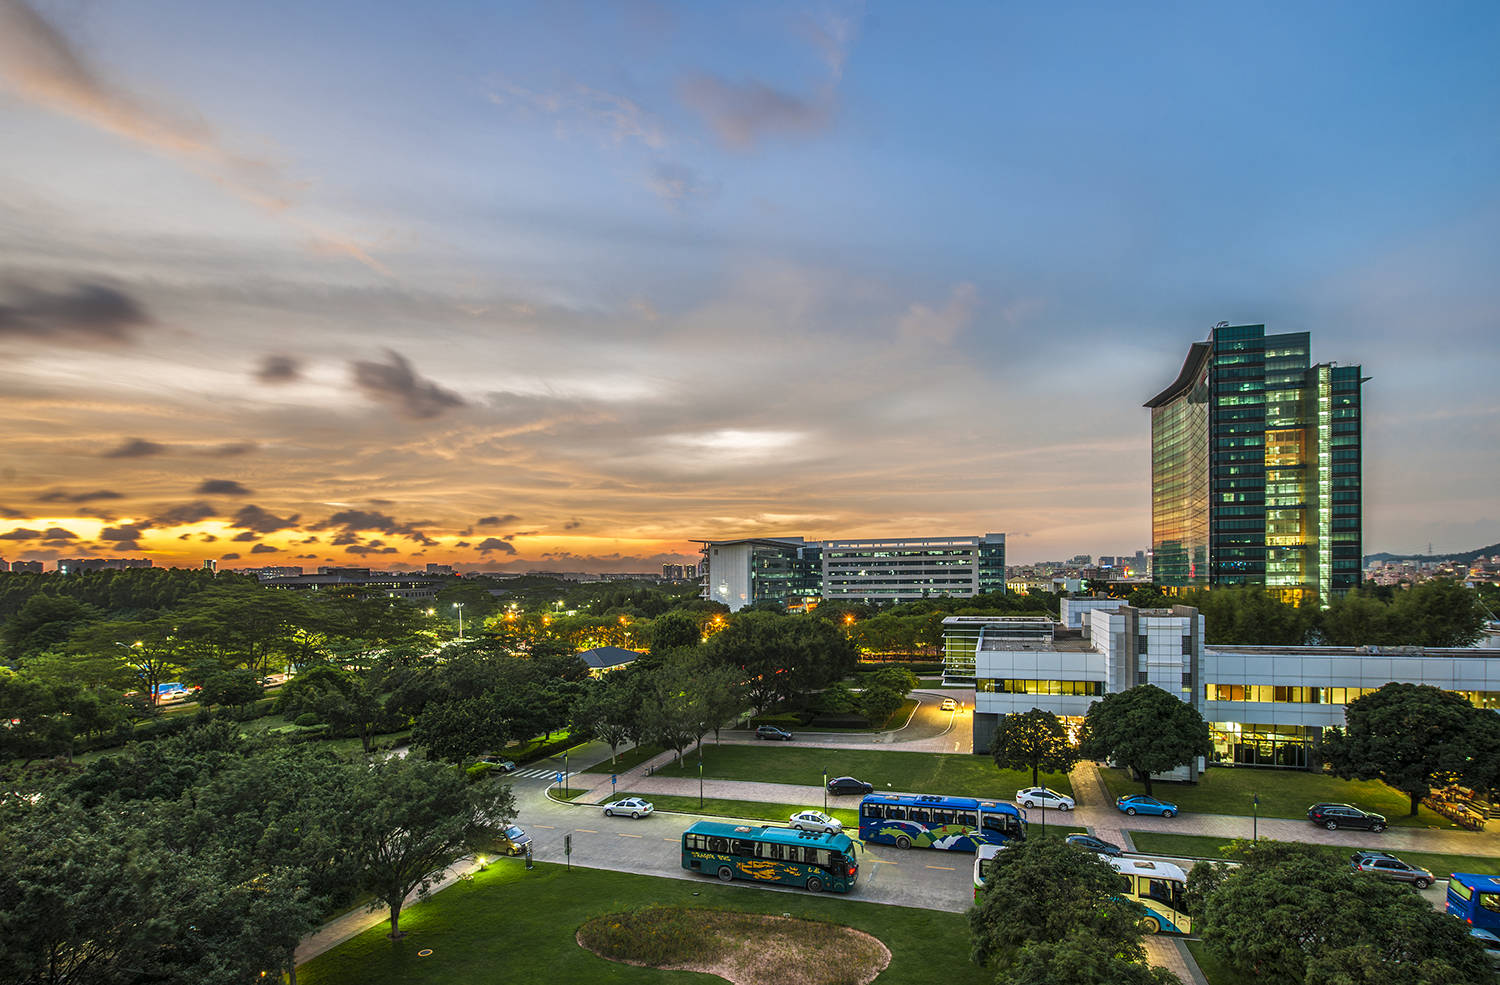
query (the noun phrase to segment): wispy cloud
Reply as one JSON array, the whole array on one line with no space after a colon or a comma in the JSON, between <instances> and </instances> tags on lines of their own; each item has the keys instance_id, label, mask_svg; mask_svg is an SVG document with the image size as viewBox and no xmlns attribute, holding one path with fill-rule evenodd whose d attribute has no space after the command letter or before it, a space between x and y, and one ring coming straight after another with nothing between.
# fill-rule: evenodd
<instances>
[{"instance_id":1,"label":"wispy cloud","mask_svg":"<svg viewBox=\"0 0 1500 985\"><path fill-rule=\"evenodd\" d=\"M553 91L539 91L508 82L500 82L487 96L496 105L516 108L556 118L565 136L570 129L584 130L604 135L609 142L618 145L635 140L651 149L660 149L668 143L662 124L654 115L626 96L578 83Z\"/></svg>"},{"instance_id":2,"label":"wispy cloud","mask_svg":"<svg viewBox=\"0 0 1500 985\"><path fill-rule=\"evenodd\" d=\"M814 98L806 98L753 79L735 84L705 72L686 77L679 85L679 94L684 103L703 117L727 146L739 150L751 149L765 138L775 136L804 136L824 130L832 120L833 87L823 87Z\"/></svg>"},{"instance_id":3,"label":"wispy cloud","mask_svg":"<svg viewBox=\"0 0 1500 985\"><path fill-rule=\"evenodd\" d=\"M168 450L168 446L160 443L138 438L125 440L122 444L100 454L102 458L120 459L148 457L162 454Z\"/></svg>"},{"instance_id":4,"label":"wispy cloud","mask_svg":"<svg viewBox=\"0 0 1500 985\"><path fill-rule=\"evenodd\" d=\"M393 350L386 350L387 362L354 361L350 364L354 383L369 400L387 404L404 416L415 419L428 419L436 417L451 409L464 406L466 402L460 396L418 376L408 360Z\"/></svg>"},{"instance_id":5,"label":"wispy cloud","mask_svg":"<svg viewBox=\"0 0 1500 985\"><path fill-rule=\"evenodd\" d=\"M898 327L899 335L909 341L921 343L948 344L971 323L977 301L977 290L971 282L962 282L953 287L947 301L941 309L934 309L923 304L913 303L900 320Z\"/></svg>"},{"instance_id":6,"label":"wispy cloud","mask_svg":"<svg viewBox=\"0 0 1500 985\"><path fill-rule=\"evenodd\" d=\"M269 354L264 357L254 373L255 378L262 383L280 384L294 382L302 376L300 362L292 357L284 354Z\"/></svg>"},{"instance_id":7,"label":"wispy cloud","mask_svg":"<svg viewBox=\"0 0 1500 985\"><path fill-rule=\"evenodd\" d=\"M78 283L66 289L50 291L19 287L13 289L10 303L0 300L0 337L18 337L38 339L55 339L74 342L119 344L133 341L133 329L150 322L145 310L137 300L114 286L96 283ZM0 0L1 10L6 0Z\"/></svg>"}]
</instances>

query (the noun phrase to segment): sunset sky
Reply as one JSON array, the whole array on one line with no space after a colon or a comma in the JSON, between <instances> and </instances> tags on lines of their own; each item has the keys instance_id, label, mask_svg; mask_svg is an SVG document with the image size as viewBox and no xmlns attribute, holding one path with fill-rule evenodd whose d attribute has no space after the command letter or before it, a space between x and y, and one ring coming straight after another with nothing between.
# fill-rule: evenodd
<instances>
[{"instance_id":1,"label":"sunset sky","mask_svg":"<svg viewBox=\"0 0 1500 985\"><path fill-rule=\"evenodd\" d=\"M152 555L157 564L461 564L464 568L649 570L696 556L691 538L1008 533L1011 562L1149 546L1149 414L1140 405L1173 379L1189 346L1219 320L1313 333L1313 358L1365 367L1366 551L1466 550L1500 540L1500 4L595 3L0 0L0 558Z\"/></svg>"}]
</instances>

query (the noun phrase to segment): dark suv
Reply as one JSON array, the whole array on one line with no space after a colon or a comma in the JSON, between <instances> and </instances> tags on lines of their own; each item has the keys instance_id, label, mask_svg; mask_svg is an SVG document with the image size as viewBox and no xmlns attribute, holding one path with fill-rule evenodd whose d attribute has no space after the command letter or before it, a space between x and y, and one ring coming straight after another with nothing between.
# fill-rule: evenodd
<instances>
[{"instance_id":1,"label":"dark suv","mask_svg":"<svg viewBox=\"0 0 1500 985\"><path fill-rule=\"evenodd\" d=\"M794 736L791 732L776 726L770 725L762 725L756 728L755 734L757 739L791 740Z\"/></svg>"},{"instance_id":2,"label":"dark suv","mask_svg":"<svg viewBox=\"0 0 1500 985\"><path fill-rule=\"evenodd\" d=\"M1373 832L1383 831L1386 826L1386 818L1382 815L1365 811L1347 804L1320 803L1310 806L1307 811L1308 820L1329 830L1335 830L1342 827L1347 828L1367 829Z\"/></svg>"}]
</instances>

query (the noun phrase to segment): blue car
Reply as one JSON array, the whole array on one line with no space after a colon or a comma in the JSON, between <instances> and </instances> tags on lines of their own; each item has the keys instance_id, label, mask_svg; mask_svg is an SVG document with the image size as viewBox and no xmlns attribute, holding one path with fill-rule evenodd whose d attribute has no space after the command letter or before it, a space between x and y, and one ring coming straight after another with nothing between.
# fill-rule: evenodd
<instances>
[{"instance_id":1,"label":"blue car","mask_svg":"<svg viewBox=\"0 0 1500 985\"><path fill-rule=\"evenodd\" d=\"M1129 815L1157 815L1168 818L1175 816L1178 811L1177 804L1162 801L1150 796L1142 795L1128 795L1118 798L1116 803L1117 809Z\"/></svg>"}]
</instances>

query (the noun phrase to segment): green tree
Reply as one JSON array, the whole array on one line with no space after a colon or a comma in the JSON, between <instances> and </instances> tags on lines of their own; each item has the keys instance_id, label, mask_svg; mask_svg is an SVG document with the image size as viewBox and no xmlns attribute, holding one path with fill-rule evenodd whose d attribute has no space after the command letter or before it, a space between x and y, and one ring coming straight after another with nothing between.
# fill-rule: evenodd
<instances>
[{"instance_id":1,"label":"green tree","mask_svg":"<svg viewBox=\"0 0 1500 985\"><path fill-rule=\"evenodd\" d=\"M712 716L712 706L703 680L704 662L685 651L677 651L647 676L641 710L642 727L646 736L677 753L677 761L681 762L686 748L709 731L706 724Z\"/></svg>"},{"instance_id":2,"label":"green tree","mask_svg":"<svg viewBox=\"0 0 1500 985\"><path fill-rule=\"evenodd\" d=\"M37 758L70 755L74 733L59 691L60 687L15 674L0 667L0 704L5 722L0 728L0 761L21 760L24 766Z\"/></svg>"},{"instance_id":3,"label":"green tree","mask_svg":"<svg viewBox=\"0 0 1500 985\"><path fill-rule=\"evenodd\" d=\"M1408 795L1412 817L1431 788L1459 777L1485 790L1496 781L1496 749L1500 747L1500 727L1493 712L1476 708L1457 694L1427 685L1391 683L1346 705L1344 727L1326 729L1317 748L1317 755L1342 778L1379 779Z\"/></svg>"},{"instance_id":4,"label":"green tree","mask_svg":"<svg viewBox=\"0 0 1500 985\"><path fill-rule=\"evenodd\" d=\"M37 594L29 596L15 614L6 619L0 627L0 640L4 645L6 654L13 659L20 660L53 649L66 642L80 629L99 618L100 614L94 606L73 597Z\"/></svg>"},{"instance_id":5,"label":"green tree","mask_svg":"<svg viewBox=\"0 0 1500 985\"><path fill-rule=\"evenodd\" d=\"M359 866L359 884L389 908L392 940L403 936L398 923L404 902L413 891L424 897L445 871L468 854L487 846L514 818L515 806L509 785L489 783L469 784L461 772L437 764L411 758L396 758L372 763L353 792L351 810L354 820L348 850Z\"/></svg>"},{"instance_id":6,"label":"green tree","mask_svg":"<svg viewBox=\"0 0 1500 985\"><path fill-rule=\"evenodd\" d=\"M904 699L902 694L888 685L880 684L866 687L860 694L860 706L863 713L874 727L883 729L891 716L902 706Z\"/></svg>"},{"instance_id":7,"label":"green tree","mask_svg":"<svg viewBox=\"0 0 1500 985\"><path fill-rule=\"evenodd\" d=\"M996 979L1010 985L1143 985L1182 985L1176 975L1166 968L1154 967L1142 961L1132 961L1115 954L1091 936L1075 931L1057 942L1033 942L1023 946L1010 970Z\"/></svg>"},{"instance_id":8,"label":"green tree","mask_svg":"<svg viewBox=\"0 0 1500 985\"><path fill-rule=\"evenodd\" d=\"M1149 684L1108 695L1089 707L1081 733L1079 747L1081 755L1091 759L1107 759L1123 764L1141 777L1148 795L1152 788L1151 774L1168 771L1210 753L1212 744L1209 727L1197 710L1167 692Z\"/></svg>"},{"instance_id":9,"label":"green tree","mask_svg":"<svg viewBox=\"0 0 1500 985\"><path fill-rule=\"evenodd\" d=\"M1396 632L1391 620L1391 605L1375 598L1362 589L1357 589L1340 598L1334 599L1320 617L1320 630L1324 643L1334 646L1388 645L1394 641Z\"/></svg>"},{"instance_id":10,"label":"green tree","mask_svg":"<svg viewBox=\"0 0 1500 985\"><path fill-rule=\"evenodd\" d=\"M1085 934L1109 955L1133 962L1142 959L1140 907L1118 898L1127 883L1108 863L1094 853L1082 852L1057 840L1027 839L997 854L976 903L968 912L974 962L1000 968L1002 981L1007 969L1015 969L1017 957L1028 944L1058 944L1073 934Z\"/></svg>"},{"instance_id":11,"label":"green tree","mask_svg":"<svg viewBox=\"0 0 1500 985\"><path fill-rule=\"evenodd\" d=\"M700 645L702 637L702 630L699 620L687 613L680 611L669 611L652 620L649 627L649 639L651 652L657 652Z\"/></svg>"},{"instance_id":12,"label":"green tree","mask_svg":"<svg viewBox=\"0 0 1500 985\"><path fill-rule=\"evenodd\" d=\"M1034 707L1029 712L1004 715L992 739L990 753L1000 769L1010 770L1031 769L1033 787L1039 783L1039 771L1067 773L1079 760L1078 750L1069 740L1066 731L1056 714Z\"/></svg>"},{"instance_id":13,"label":"green tree","mask_svg":"<svg viewBox=\"0 0 1500 985\"><path fill-rule=\"evenodd\" d=\"M1393 605L1393 622L1404 631L1397 643L1431 647L1469 647L1481 638L1485 619L1485 611L1476 592L1451 579L1433 579L1396 594Z\"/></svg>"},{"instance_id":14,"label":"green tree","mask_svg":"<svg viewBox=\"0 0 1500 985\"><path fill-rule=\"evenodd\" d=\"M1438 981L1477 985L1494 980L1477 945L1468 939L1465 926L1438 912L1406 887L1363 876L1325 857L1312 846L1275 844L1239 849L1240 867L1223 873L1221 881L1207 896L1198 926L1207 947L1234 970L1262 980L1319 985L1382 985L1399 982Z\"/></svg>"},{"instance_id":15,"label":"green tree","mask_svg":"<svg viewBox=\"0 0 1500 985\"><path fill-rule=\"evenodd\" d=\"M243 707L261 698L264 692L256 676L250 670L239 669L218 672L203 681L198 700L205 707L216 705Z\"/></svg>"}]
</instances>

